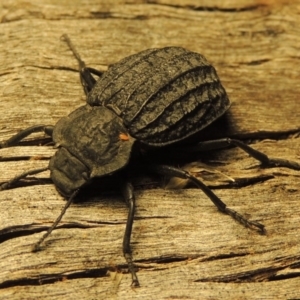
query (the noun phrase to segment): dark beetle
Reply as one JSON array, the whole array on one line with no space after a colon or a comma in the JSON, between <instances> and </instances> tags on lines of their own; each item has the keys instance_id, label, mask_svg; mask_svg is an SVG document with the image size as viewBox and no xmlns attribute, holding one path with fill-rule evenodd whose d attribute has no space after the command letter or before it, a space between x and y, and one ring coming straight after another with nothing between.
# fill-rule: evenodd
<instances>
[{"instance_id":1,"label":"dark beetle","mask_svg":"<svg viewBox=\"0 0 300 300\"><path fill-rule=\"evenodd\" d=\"M225 113L230 106L230 102L213 66L201 55L179 47L170 47L146 50L125 58L113 65L103 74L95 70L101 79L96 82L91 76L90 69L86 68L68 37L63 36L80 63L81 79L87 94L87 103L93 107L99 107L99 117L92 117L98 109L80 108L67 117L60 120L54 128L53 139L56 144L68 148L72 155L80 159L74 163L73 168L88 159L88 167L91 171L91 177L103 176L122 168L128 161L134 139L148 146L161 147L181 141L198 132ZM129 133L127 141L118 140L118 130L109 132L116 137L115 141L110 141L106 157L101 150L101 145L104 141L104 136L98 131L92 133L94 138L90 136L89 129L94 126L100 121L112 125L113 121L107 120L108 115L119 124L123 124L125 128L119 128L119 133ZM75 174L70 174L70 180L61 181L70 171L59 172L55 171L50 175L55 184L64 195L70 195L72 191L80 187L89 177L79 179L74 181ZM66 157L66 153L58 151L49 164L52 171L62 165L61 156ZM84 110L89 110L94 113L87 117L80 116ZM98 145L92 149L86 149L89 140ZM126 149L119 150L117 156L115 148L119 145ZM102 161L99 166L98 161ZM122 120L118 119L118 115Z\"/></svg>"},{"instance_id":2,"label":"dark beetle","mask_svg":"<svg viewBox=\"0 0 300 300\"><path fill-rule=\"evenodd\" d=\"M258 222L250 221L225 205L215 194L198 179L183 170L169 166L147 163L147 147L157 148L176 145L197 133L225 113L230 104L224 88L222 86L215 70L202 55L177 47L170 47L158 49L150 49L130 56L113 65L104 73L85 66L67 36L63 36L79 62L81 81L87 95L87 104L77 109L68 116L63 118L54 126L37 125L22 131L5 142L0 143L0 148L12 146L33 132L43 131L52 137L58 150L51 159L48 168L28 171L1 185L0 190L6 189L22 178L50 169L53 182L61 194L69 199L61 214L49 230L35 246L36 250L58 223L80 188L93 178L106 176L122 169L128 164L133 152L142 149L142 169L167 175L190 179L197 186L210 198L220 211L230 215L244 225L256 229L264 233L264 226ZM300 165L294 162L278 159L270 159L264 154L253 149L240 141L228 139L220 139L183 147L183 149L196 151L217 148L231 144L236 145L267 166L283 166L300 170ZM135 202L132 186L125 177L123 192L129 211L123 242L123 251L135 286L139 285L132 260L130 241L135 208ZM92 75L99 77L97 81Z\"/></svg>"}]
</instances>

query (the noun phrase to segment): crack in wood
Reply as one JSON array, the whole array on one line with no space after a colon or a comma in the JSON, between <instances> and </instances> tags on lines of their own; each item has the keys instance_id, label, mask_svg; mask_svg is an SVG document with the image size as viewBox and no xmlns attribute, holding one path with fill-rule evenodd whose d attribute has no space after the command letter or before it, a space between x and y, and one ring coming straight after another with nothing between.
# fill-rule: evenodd
<instances>
[{"instance_id":1,"label":"crack in wood","mask_svg":"<svg viewBox=\"0 0 300 300\"><path fill-rule=\"evenodd\" d=\"M183 9L187 9L195 11L214 12L236 13L242 12L253 11L260 9L265 6L267 6L263 4L251 5L246 6L237 8L233 7L219 7L215 5L211 6L207 6L187 5L178 5L166 3L160 3L157 1L147 0L145 4L152 4L160 6L172 7L173 8L178 9L182 8ZM128 4L130 3L125 3Z\"/></svg>"},{"instance_id":2,"label":"crack in wood","mask_svg":"<svg viewBox=\"0 0 300 300\"><path fill-rule=\"evenodd\" d=\"M6 227L0 230L0 244L8 240L19 237L26 236L45 231L47 231L51 225L47 226L43 225L43 226L37 223L31 223L33 224L19 225L18 225ZM112 225L117 224L124 223L126 222L118 222L120 223L114 222L97 222L96 225L90 225L84 224L77 222L69 222L67 223L61 223L61 224L57 226L55 230L60 229L65 229L67 228L72 229L76 228L79 229L83 229L94 228L99 227L100 224Z\"/></svg>"},{"instance_id":3,"label":"crack in wood","mask_svg":"<svg viewBox=\"0 0 300 300\"><path fill-rule=\"evenodd\" d=\"M249 282L256 282L269 281L269 279L274 277L278 271L279 271L285 268L286 267L268 267L266 268L262 268L234 274L226 275L211 277L195 280L195 282L217 282L228 283L232 282L236 283Z\"/></svg>"},{"instance_id":4,"label":"crack in wood","mask_svg":"<svg viewBox=\"0 0 300 300\"><path fill-rule=\"evenodd\" d=\"M56 282L61 281L76 279L83 278L91 278L108 277L107 273L110 268L99 268L97 269L86 270L80 271L75 271L63 273L51 274L39 274L38 276L29 278L22 278L15 280L11 280L3 281L0 285L0 289L3 289L11 287L20 286L30 286L48 284L52 284Z\"/></svg>"},{"instance_id":5,"label":"crack in wood","mask_svg":"<svg viewBox=\"0 0 300 300\"><path fill-rule=\"evenodd\" d=\"M246 256L250 254L249 252L237 253L232 252L227 254L222 254L214 256L208 257L208 258L201 261L213 261L218 260L229 259L237 257L241 257Z\"/></svg>"}]
</instances>

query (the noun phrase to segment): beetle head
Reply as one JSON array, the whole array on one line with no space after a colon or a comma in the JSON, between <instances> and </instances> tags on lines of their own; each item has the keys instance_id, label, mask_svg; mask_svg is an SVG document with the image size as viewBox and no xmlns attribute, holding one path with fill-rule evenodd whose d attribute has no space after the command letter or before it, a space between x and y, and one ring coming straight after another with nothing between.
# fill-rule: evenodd
<instances>
[{"instance_id":1,"label":"beetle head","mask_svg":"<svg viewBox=\"0 0 300 300\"><path fill-rule=\"evenodd\" d=\"M49 168L51 171L51 177L58 190L65 196L69 196L77 189L81 187L92 178L97 177L101 177L113 173L122 168L128 163L134 139L128 135L127 131L121 119L111 111L102 106L93 107L85 105L72 112L70 115L59 120L54 129L53 134L53 140L59 149L50 161Z\"/></svg>"}]
</instances>

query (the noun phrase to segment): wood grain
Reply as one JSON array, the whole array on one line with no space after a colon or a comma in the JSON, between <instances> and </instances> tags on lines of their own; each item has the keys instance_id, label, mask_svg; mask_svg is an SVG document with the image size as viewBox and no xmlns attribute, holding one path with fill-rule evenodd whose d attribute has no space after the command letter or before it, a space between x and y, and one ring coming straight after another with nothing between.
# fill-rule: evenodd
<instances>
[{"instance_id":1,"label":"wood grain","mask_svg":"<svg viewBox=\"0 0 300 300\"><path fill-rule=\"evenodd\" d=\"M202 165L195 162L191 170L203 179L228 205L251 219L266 224L267 235L263 236L244 228L227 216L220 213L199 189L169 190L158 188L158 184L136 184L137 210L132 239L133 253L141 286L138 290L130 287L131 280L122 253L122 240L127 214L126 207L115 187L110 193L97 193L97 187L85 197L85 201L76 203L70 207L59 226L47 240L43 251L32 253L31 248L58 215L64 203L45 172L17 188L0 192L0 299L73 299L77 297L88 299L163 299L251 299L300 298L299 194L300 172L283 168L264 168L242 151L236 148L203 154ZM63 33L67 33L88 65L103 70L123 57L147 48L178 45L203 54L214 64L232 102L232 106L224 121L202 134L206 138L227 136L245 139L254 147L270 155L300 162L299 138L300 126L299 84L300 74L300 28L299 23L300 1L194 1L64 1L10 0L0 5L1 28L0 43L0 114L0 141L4 141L21 129L37 124L52 124L84 103L85 99L79 80L76 61L60 37ZM46 166L55 149L43 144L43 134L34 134L24 146L0 149L0 182L4 182L27 169Z\"/></svg>"}]
</instances>

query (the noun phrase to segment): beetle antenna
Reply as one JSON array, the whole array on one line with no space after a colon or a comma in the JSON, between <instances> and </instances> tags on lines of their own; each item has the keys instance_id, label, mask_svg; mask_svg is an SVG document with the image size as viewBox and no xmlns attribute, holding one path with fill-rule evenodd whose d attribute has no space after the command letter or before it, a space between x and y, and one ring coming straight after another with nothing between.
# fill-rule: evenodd
<instances>
[{"instance_id":1,"label":"beetle antenna","mask_svg":"<svg viewBox=\"0 0 300 300\"><path fill-rule=\"evenodd\" d=\"M41 245L44 241L51 233L57 226L66 212L66 211L73 201L79 190L80 189L76 189L70 197L57 218L49 228L47 231L33 247L33 252L37 252L37 251L41 250Z\"/></svg>"},{"instance_id":2,"label":"beetle antenna","mask_svg":"<svg viewBox=\"0 0 300 300\"><path fill-rule=\"evenodd\" d=\"M102 73L102 72L95 69L86 67L85 63L81 58L75 47L71 41L67 34L63 34L61 37L62 40L66 42L79 64L80 80L86 95L89 93L94 86L96 82L95 78L91 75L94 74L101 77Z\"/></svg>"},{"instance_id":3,"label":"beetle antenna","mask_svg":"<svg viewBox=\"0 0 300 300\"><path fill-rule=\"evenodd\" d=\"M63 34L61 37L62 40L66 42L70 49L73 53L73 54L77 60L78 61L80 70L84 69L86 66L85 62L82 60L80 56L75 47L71 41L68 35L67 34Z\"/></svg>"}]
</instances>

